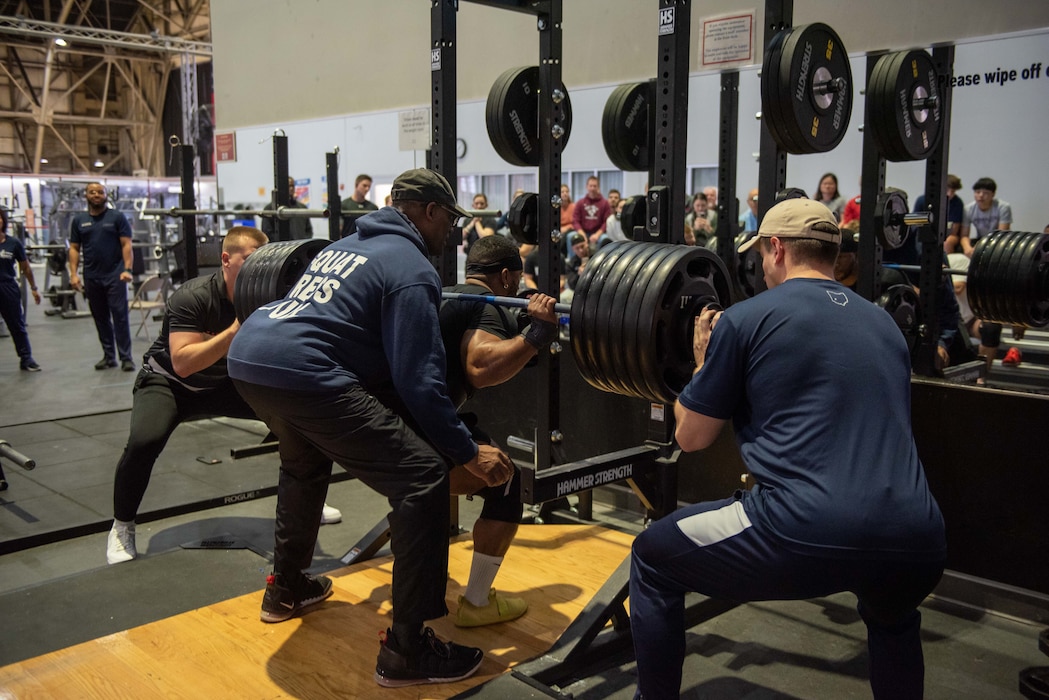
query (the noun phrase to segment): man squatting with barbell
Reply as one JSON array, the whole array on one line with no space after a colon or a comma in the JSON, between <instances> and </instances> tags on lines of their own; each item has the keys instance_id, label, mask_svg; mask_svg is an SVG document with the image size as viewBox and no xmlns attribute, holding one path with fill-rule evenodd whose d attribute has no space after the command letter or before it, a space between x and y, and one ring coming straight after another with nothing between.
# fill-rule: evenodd
<instances>
[{"instance_id":1,"label":"man squatting with barbell","mask_svg":"<svg viewBox=\"0 0 1049 700\"><path fill-rule=\"evenodd\" d=\"M496 305L473 301L447 300L443 302L439 316L447 362L448 392L453 401L460 410L477 389L504 383L521 371L533 357L557 338L558 328L553 297L538 293L530 295L526 313L532 321L523 332L519 325L520 315ZM513 479L501 487L485 488L483 482L464 469L456 467L450 473L452 494L481 495L486 501L473 529L474 551L468 583L464 594L460 599L455 624L462 627L479 626L516 619L527 610L526 600L499 595L491 586L518 527L523 511L520 495L520 474L515 467ZM467 254L465 283L447 288L449 292L478 295L516 295L521 282L523 266L518 247L506 237L495 235L477 239ZM477 419L473 414L460 414L478 443L491 443L491 439L476 427Z\"/></svg>"},{"instance_id":2,"label":"man squatting with barbell","mask_svg":"<svg viewBox=\"0 0 1049 700\"><path fill-rule=\"evenodd\" d=\"M460 680L476 672L483 658L482 650L439 640L425 622L446 615L450 463L468 471L488 488L506 484L514 475L514 464L499 448L474 442L447 393L446 364L438 317L441 295L440 280L428 256L441 253L455 221L469 215L457 203L453 189L437 171L415 168L396 177L391 191L392 205L359 218L357 233L333 243L316 256L298 283L283 300L264 305L246 319L229 350L228 367L237 389L278 438L281 462L276 509L274 567L263 598L262 617L277 622L332 595L330 578L308 574L333 461L388 499L393 569L393 620L380 645L374 680L385 687Z\"/></svg>"},{"instance_id":3,"label":"man squatting with barbell","mask_svg":"<svg viewBox=\"0 0 1049 700\"><path fill-rule=\"evenodd\" d=\"M889 314L833 280L841 232L826 206L808 199L788 199L769 209L756 235L741 245L739 253L758 243L768 290L722 311L706 309L697 317L693 341L696 370L675 403L676 441L685 452L711 445L730 418L742 458L756 486L726 499L687 506L651 524L633 543L630 582L630 615L639 681L638 697L651 700L679 697L685 651L684 596L687 591L738 602L816 598L848 590L857 596L859 614L867 626L871 686L875 698L922 698L924 674L918 606L941 579L946 553L944 523L918 457L910 421L910 359L905 340Z\"/></svg>"}]
</instances>

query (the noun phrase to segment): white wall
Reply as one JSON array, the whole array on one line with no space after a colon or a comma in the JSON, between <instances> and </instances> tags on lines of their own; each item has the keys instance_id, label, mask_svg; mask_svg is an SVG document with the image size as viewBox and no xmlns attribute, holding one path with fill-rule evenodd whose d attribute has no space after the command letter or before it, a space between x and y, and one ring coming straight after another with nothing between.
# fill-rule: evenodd
<instances>
[{"instance_id":1,"label":"white wall","mask_svg":"<svg viewBox=\"0 0 1049 700\"><path fill-rule=\"evenodd\" d=\"M999 184L999 196L1013 205L1016 229L1041 230L1049 221L1041 179L1047 151L1043 143L1044 115L1049 114L1049 28L1037 32L963 42L956 46L955 75L982 74L999 68L1017 71L1017 79L1004 85L980 85L955 89L949 169L963 179L963 200L971 200L970 184L980 176L992 176ZM343 197L348 196L357 173L366 171L381 184L405 169L423 165L424 153L397 151L399 109L237 129L237 163L219 163L218 178L227 202L267 202L273 179L272 133L280 127L289 137L289 167L293 177L310 180L312 205L323 202L325 153L338 146L341 152L339 174ZM866 57L855 54L852 59L854 94L853 112L847 134L839 146L830 153L788 157L788 183L812 193L822 172L836 172L845 197L857 193L861 167L863 107L862 94ZM564 170L613 169L600 140L600 119L612 84L570 90L573 109L573 130L563 157ZM717 165L720 77L716 72L691 76L687 160L691 166ZM759 124L754 115L760 111L759 77L755 66L740 71L737 192L756 186L758 176ZM484 99L458 103L459 136L468 142L467 155L457 163L459 175L530 171L505 164L490 145L484 121ZM915 199L924 186L924 163L889 163L887 183L902 188ZM645 176L628 174L628 191L641 191ZM1022 79L1022 71L1043 61L1039 78ZM405 107L427 107L425 103Z\"/></svg>"}]
</instances>

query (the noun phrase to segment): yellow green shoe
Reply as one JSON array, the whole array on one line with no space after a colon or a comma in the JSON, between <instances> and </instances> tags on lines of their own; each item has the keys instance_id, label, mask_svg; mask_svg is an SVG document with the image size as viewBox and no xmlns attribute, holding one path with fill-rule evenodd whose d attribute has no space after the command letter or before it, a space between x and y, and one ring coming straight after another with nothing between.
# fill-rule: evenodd
<instances>
[{"instance_id":1,"label":"yellow green shoe","mask_svg":"<svg viewBox=\"0 0 1049 700\"><path fill-rule=\"evenodd\" d=\"M524 614L528 608L528 604L524 599L504 596L498 594L493 587L488 595L488 604L484 606L476 606L468 601L463 596L459 596L459 605L454 624L459 627L476 627L514 620Z\"/></svg>"}]
</instances>

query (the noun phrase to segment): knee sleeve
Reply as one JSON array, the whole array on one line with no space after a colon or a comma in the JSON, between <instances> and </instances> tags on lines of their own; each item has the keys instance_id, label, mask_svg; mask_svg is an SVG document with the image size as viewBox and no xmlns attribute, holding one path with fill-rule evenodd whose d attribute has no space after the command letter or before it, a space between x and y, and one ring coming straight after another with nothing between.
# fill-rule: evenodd
<instances>
[{"instance_id":1,"label":"knee sleeve","mask_svg":"<svg viewBox=\"0 0 1049 700\"><path fill-rule=\"evenodd\" d=\"M485 499L480 517L490 520L512 523L519 523L523 514L523 505L520 494L520 472L515 466L513 478L506 484L500 486L483 488L475 494Z\"/></svg>"},{"instance_id":2,"label":"knee sleeve","mask_svg":"<svg viewBox=\"0 0 1049 700\"><path fill-rule=\"evenodd\" d=\"M981 345L990 348L995 348L999 347L1000 343L1002 327L1000 324L987 322L983 321L980 326L980 331Z\"/></svg>"}]
</instances>

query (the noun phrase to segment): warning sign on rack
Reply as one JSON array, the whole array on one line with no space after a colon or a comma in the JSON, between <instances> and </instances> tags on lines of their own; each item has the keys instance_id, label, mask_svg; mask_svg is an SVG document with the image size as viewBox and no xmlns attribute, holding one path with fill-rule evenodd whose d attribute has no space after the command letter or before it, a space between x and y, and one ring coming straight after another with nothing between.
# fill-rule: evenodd
<instances>
[{"instance_id":1,"label":"warning sign on rack","mask_svg":"<svg viewBox=\"0 0 1049 700\"><path fill-rule=\"evenodd\" d=\"M734 63L748 63L752 61L753 53L753 37L754 17L753 13L705 19L703 25L701 52L703 67L715 68Z\"/></svg>"}]
</instances>

